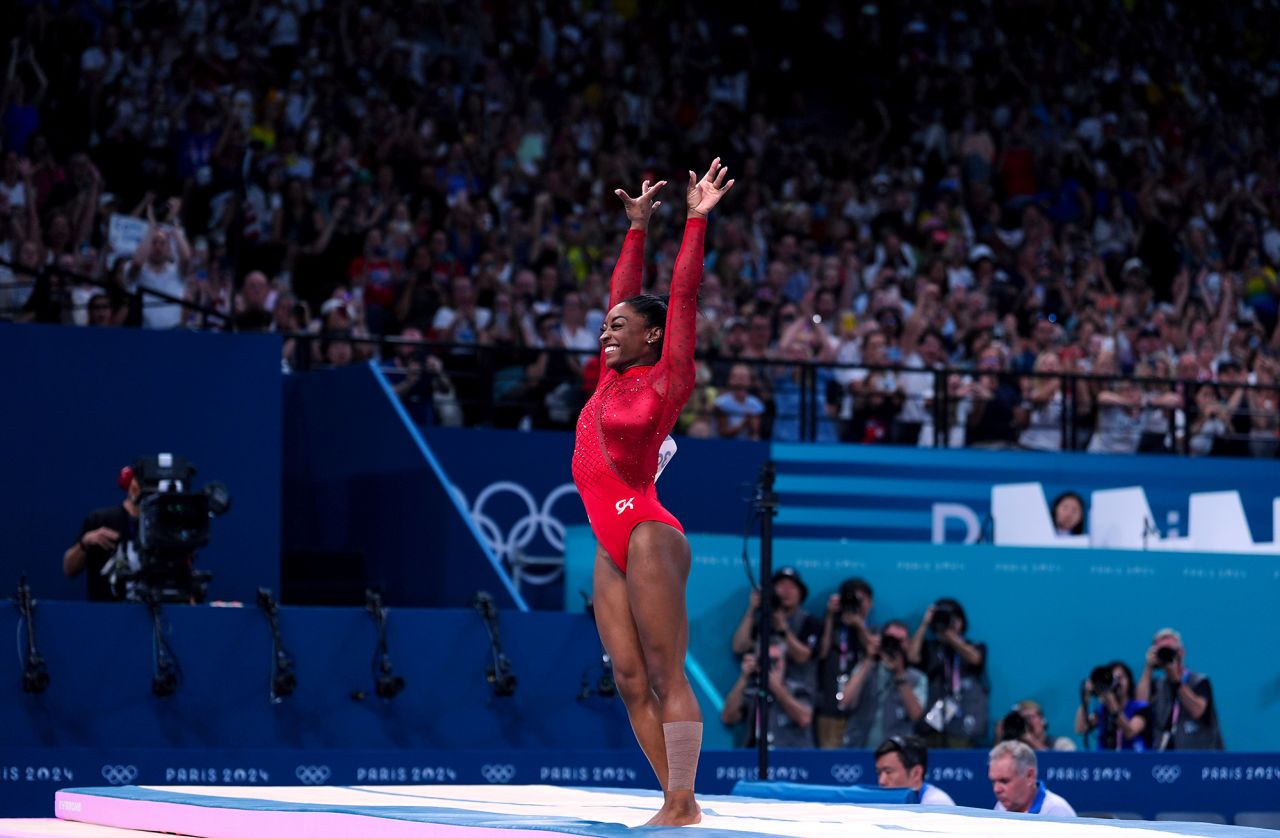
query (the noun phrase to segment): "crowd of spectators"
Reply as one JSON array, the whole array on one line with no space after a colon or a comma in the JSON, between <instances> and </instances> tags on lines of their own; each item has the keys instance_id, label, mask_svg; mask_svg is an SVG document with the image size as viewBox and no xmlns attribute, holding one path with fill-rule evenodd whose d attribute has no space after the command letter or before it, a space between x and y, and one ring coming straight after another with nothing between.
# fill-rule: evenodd
<instances>
[{"instance_id":1,"label":"crowd of spectators","mask_svg":"<svg viewBox=\"0 0 1280 838\"><path fill-rule=\"evenodd\" d=\"M805 609L810 591L795 567L782 567L771 576L776 605L767 632L769 661L762 667L757 654L763 624L758 593L753 590L729 646L739 660L739 677L727 692L721 716L722 724L740 729L739 745L757 746L760 701L770 706L766 736L770 748L876 749L887 740L915 737L928 748L971 748L1015 739L1036 751L1075 751L1076 740L1053 733L1038 701L1022 699L1003 717L989 711L988 644L969 635L969 618L961 602L944 597L929 605L915 628L902 619L873 620L875 598L871 584L859 577L847 579L825 599L821 617ZM1181 633L1165 627L1154 634L1138 679L1121 659L1096 667L1083 682L1073 727L1087 748L1112 751L1221 750L1225 747L1209 676L1188 669Z\"/></svg>"},{"instance_id":2,"label":"crowd of spectators","mask_svg":"<svg viewBox=\"0 0 1280 838\"><path fill-rule=\"evenodd\" d=\"M23 0L0 23L4 91L0 107L0 317L61 323L312 332L323 340L285 343L285 365L352 363L378 351L352 338L395 334L478 348L405 355L420 401L457 421L567 426L594 379L594 350L612 263L627 225L612 192L724 157L739 185L710 228L700 321L701 387L678 426L689 435L799 438L802 391L817 392L817 438L930 445L945 431L948 445L1276 455L1280 280L1280 186L1274 120L1280 77L1264 36L1280 23L1275 3L1213 5L1114 0L1032 5L999 2L644 4L270 0L144 0L95 4ZM679 240L678 210L652 223L646 269L652 287L666 288ZM1093 373L1137 381L1034 379L1030 373ZM868 365L803 372L806 361ZM137 296L140 285L188 302Z\"/></svg>"}]
</instances>

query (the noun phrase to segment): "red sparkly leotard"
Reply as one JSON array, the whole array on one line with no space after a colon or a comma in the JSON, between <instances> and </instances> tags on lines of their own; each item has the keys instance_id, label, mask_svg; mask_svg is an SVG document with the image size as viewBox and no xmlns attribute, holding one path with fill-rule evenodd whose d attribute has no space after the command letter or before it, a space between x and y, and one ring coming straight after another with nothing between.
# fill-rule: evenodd
<instances>
[{"instance_id":1,"label":"red sparkly leotard","mask_svg":"<svg viewBox=\"0 0 1280 838\"><path fill-rule=\"evenodd\" d=\"M613 562L625 573L629 538L636 525L648 521L664 522L683 532L680 522L659 504L654 483L659 449L692 392L695 379L694 359L697 295L703 272L705 219L688 219L682 245L674 267L661 358L656 365L632 367L620 374L604 365L603 352L600 359L601 374L596 389L579 416L572 465L573 478L584 503L592 531ZM645 233L629 230L611 280L609 307L641 292Z\"/></svg>"}]
</instances>

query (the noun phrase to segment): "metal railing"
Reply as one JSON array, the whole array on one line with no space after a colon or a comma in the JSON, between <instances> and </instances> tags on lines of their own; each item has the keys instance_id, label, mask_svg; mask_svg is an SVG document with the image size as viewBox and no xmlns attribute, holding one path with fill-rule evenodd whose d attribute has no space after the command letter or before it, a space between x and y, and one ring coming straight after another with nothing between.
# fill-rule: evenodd
<instances>
[{"instance_id":1,"label":"metal railing","mask_svg":"<svg viewBox=\"0 0 1280 838\"><path fill-rule=\"evenodd\" d=\"M758 438L782 441L829 441L920 446L1223 455L1276 457L1280 446L1280 386L1219 381L955 368L914 368L897 365L840 364L732 358L699 354L700 380L676 427L678 434L715 435L714 396L723 392L730 367L740 364L752 369L753 393L764 405ZM596 354L557 347L536 348L511 345L476 345L341 335L293 334L292 368L299 371L325 365L330 343L349 343L351 360L377 359L407 402L426 406L415 415L424 423L506 428L571 428L593 388ZM425 368L428 354L442 361L439 374Z\"/></svg>"}]
</instances>

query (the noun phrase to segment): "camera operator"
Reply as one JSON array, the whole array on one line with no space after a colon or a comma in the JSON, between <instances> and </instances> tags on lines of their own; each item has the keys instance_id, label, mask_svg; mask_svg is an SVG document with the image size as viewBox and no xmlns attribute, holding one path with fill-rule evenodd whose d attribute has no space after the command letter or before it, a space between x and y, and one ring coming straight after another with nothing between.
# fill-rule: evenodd
<instances>
[{"instance_id":1,"label":"camera operator","mask_svg":"<svg viewBox=\"0 0 1280 838\"><path fill-rule=\"evenodd\" d=\"M868 636L864 656L858 663L838 698L838 708L851 712L844 738L844 746L851 748L869 748L889 737L909 735L922 715L928 687L927 679L921 671L907 666L907 646L909 642L909 630L905 622L894 620L887 623L879 634L872 633Z\"/></svg>"},{"instance_id":2,"label":"camera operator","mask_svg":"<svg viewBox=\"0 0 1280 838\"><path fill-rule=\"evenodd\" d=\"M942 598L929 607L909 644L907 661L925 673L929 686L927 709L921 731L931 747L973 747L986 733L988 721L988 689L985 678L986 645L966 639L967 615L959 602L951 598ZM928 632L933 638L925 640Z\"/></svg>"},{"instance_id":3,"label":"camera operator","mask_svg":"<svg viewBox=\"0 0 1280 838\"><path fill-rule=\"evenodd\" d=\"M937 787L924 782L927 771L927 748L922 740L915 736L892 736L884 741L874 752L878 783L881 788L912 788L920 794L918 802L923 805L955 806L954 801L946 792Z\"/></svg>"},{"instance_id":4,"label":"camera operator","mask_svg":"<svg viewBox=\"0 0 1280 838\"><path fill-rule=\"evenodd\" d=\"M815 652L822 626L815 617L801 607L808 594L808 589L797 570L792 567L782 567L773 574L774 607L772 629L784 639L792 678L804 681L811 695L816 684L816 667ZM746 609L733 635L731 648L736 655L742 655L755 648L760 610L760 595L753 589Z\"/></svg>"},{"instance_id":5,"label":"camera operator","mask_svg":"<svg viewBox=\"0 0 1280 838\"><path fill-rule=\"evenodd\" d=\"M117 601L125 599L126 589L124 583L117 580L113 569L117 562L123 562L128 569L136 571L140 565L137 543L139 504L142 489L132 467L124 467L119 475L118 485L127 494L120 504L92 511L84 521L76 542L63 553L63 574L70 578L86 571L88 599L92 601Z\"/></svg>"},{"instance_id":6,"label":"camera operator","mask_svg":"<svg viewBox=\"0 0 1280 838\"><path fill-rule=\"evenodd\" d=\"M829 596L822 635L818 648L819 670L819 685L815 718L815 738L819 748L833 749L843 747L850 711L839 706L839 700L856 664L863 658L869 634L866 622L873 606L873 590L862 578L851 578L841 582L840 591Z\"/></svg>"},{"instance_id":7,"label":"camera operator","mask_svg":"<svg viewBox=\"0 0 1280 838\"><path fill-rule=\"evenodd\" d=\"M1075 729L1078 734L1087 735L1091 730L1097 733L1095 750L1122 750L1145 751L1151 748L1150 711L1148 703L1133 697L1133 676L1128 666L1122 662L1116 661L1095 668L1082 685L1082 701L1076 712Z\"/></svg>"},{"instance_id":8,"label":"camera operator","mask_svg":"<svg viewBox=\"0 0 1280 838\"><path fill-rule=\"evenodd\" d=\"M1073 751L1077 750L1075 742L1067 737L1056 736L1049 733L1047 722L1040 704L1036 700L1027 699L1017 702L1009 713L996 723L995 732L995 741L1019 740L1035 750Z\"/></svg>"},{"instance_id":9,"label":"camera operator","mask_svg":"<svg viewBox=\"0 0 1280 838\"><path fill-rule=\"evenodd\" d=\"M1220 750L1224 748L1209 677L1190 671L1184 665L1185 652L1180 634L1172 628L1165 628L1156 633L1146 655L1143 672L1135 688L1135 698L1151 703L1152 740L1157 750ZM1153 677L1158 673L1164 677L1158 679Z\"/></svg>"},{"instance_id":10,"label":"camera operator","mask_svg":"<svg viewBox=\"0 0 1280 838\"><path fill-rule=\"evenodd\" d=\"M776 634L770 638L768 677L762 686L756 654L749 652L743 656L739 677L726 697L720 720L727 726L733 726L745 720L752 720L747 726L744 747L754 747L757 741L756 704L757 690L767 689L767 700L774 705L769 714L769 726L767 740L771 748L808 748L812 746L811 726L813 718L812 692L805 680L789 677L787 661L789 641Z\"/></svg>"}]
</instances>

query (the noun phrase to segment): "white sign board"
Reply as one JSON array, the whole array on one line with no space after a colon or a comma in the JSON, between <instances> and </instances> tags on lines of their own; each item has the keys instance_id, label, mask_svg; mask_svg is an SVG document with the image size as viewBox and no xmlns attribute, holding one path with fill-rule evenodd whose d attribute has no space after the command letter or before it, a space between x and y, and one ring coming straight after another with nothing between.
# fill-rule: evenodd
<instances>
[{"instance_id":1,"label":"white sign board","mask_svg":"<svg viewBox=\"0 0 1280 838\"><path fill-rule=\"evenodd\" d=\"M117 257L132 256L142 241L148 229L148 222L143 219L120 214L112 214L110 218L108 238L111 253Z\"/></svg>"}]
</instances>

